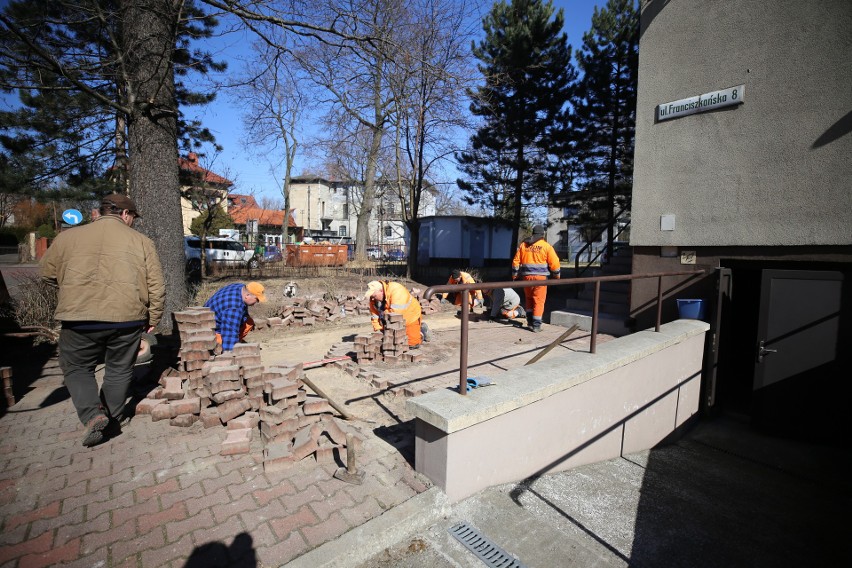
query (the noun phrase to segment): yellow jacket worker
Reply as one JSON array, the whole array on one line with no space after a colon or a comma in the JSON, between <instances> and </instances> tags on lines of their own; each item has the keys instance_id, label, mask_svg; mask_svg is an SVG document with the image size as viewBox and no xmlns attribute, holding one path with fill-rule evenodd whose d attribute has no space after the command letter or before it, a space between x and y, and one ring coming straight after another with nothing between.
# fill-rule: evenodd
<instances>
[{"instance_id":1,"label":"yellow jacket worker","mask_svg":"<svg viewBox=\"0 0 852 568\"><path fill-rule=\"evenodd\" d=\"M397 282L385 281L371 281L368 285L368 289L364 297L368 301L371 314L371 322L374 330L379 331L383 329L384 323L384 314L402 313L405 323L409 347L419 346L423 340L423 336L421 332L421 323L422 313L419 301L413 297L405 286Z\"/></svg>"},{"instance_id":2,"label":"yellow jacket worker","mask_svg":"<svg viewBox=\"0 0 852 568\"><path fill-rule=\"evenodd\" d=\"M468 273L455 268L451 273L450 277L447 282L448 285L463 284L471 284L475 283L475 279ZM481 290L469 290L469 305L471 310L476 306L483 306L483 295ZM455 292L454 305L461 306L461 302L462 292ZM450 292L443 294L442 300L446 300Z\"/></svg>"}]
</instances>

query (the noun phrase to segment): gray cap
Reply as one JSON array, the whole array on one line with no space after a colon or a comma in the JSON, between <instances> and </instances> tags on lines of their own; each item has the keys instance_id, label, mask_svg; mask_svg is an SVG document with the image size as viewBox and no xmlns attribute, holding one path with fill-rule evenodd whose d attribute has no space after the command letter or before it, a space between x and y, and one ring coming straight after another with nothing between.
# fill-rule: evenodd
<instances>
[{"instance_id":1,"label":"gray cap","mask_svg":"<svg viewBox=\"0 0 852 568\"><path fill-rule=\"evenodd\" d=\"M532 231L532 235L535 236L544 236L545 232L545 226L540 224L538 225L533 226Z\"/></svg>"}]
</instances>

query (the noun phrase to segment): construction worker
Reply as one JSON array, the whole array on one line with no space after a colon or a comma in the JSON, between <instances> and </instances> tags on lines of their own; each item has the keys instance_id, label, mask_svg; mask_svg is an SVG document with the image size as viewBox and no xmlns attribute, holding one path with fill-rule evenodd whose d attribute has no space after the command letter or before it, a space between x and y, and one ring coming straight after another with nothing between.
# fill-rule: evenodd
<instances>
[{"instance_id":1,"label":"construction worker","mask_svg":"<svg viewBox=\"0 0 852 568\"><path fill-rule=\"evenodd\" d=\"M228 285L220 289L207 300L205 306L213 310L216 320L216 340L222 347L224 351L231 351L236 343L243 341L250 331L254 330L254 321L250 316L247 308L259 302L266 302L265 289L263 285L258 282L249 282L248 284L236 283Z\"/></svg>"},{"instance_id":2,"label":"construction worker","mask_svg":"<svg viewBox=\"0 0 852 568\"><path fill-rule=\"evenodd\" d=\"M468 273L454 268L447 282L448 285L463 284L472 284L476 283L475 279ZM469 290L469 305L472 312L474 307L483 305L483 296L481 290ZM456 291L454 301L455 306L461 306L461 301L462 293ZM450 293L443 293L442 302L446 301Z\"/></svg>"},{"instance_id":3,"label":"construction worker","mask_svg":"<svg viewBox=\"0 0 852 568\"><path fill-rule=\"evenodd\" d=\"M515 290L508 288L500 288L489 290L485 293L491 298L491 304L490 319L496 319L500 317L508 319L521 318L526 318L526 311L520 304L520 298Z\"/></svg>"},{"instance_id":4,"label":"construction worker","mask_svg":"<svg viewBox=\"0 0 852 568\"><path fill-rule=\"evenodd\" d=\"M418 348L424 339L424 335L428 335L428 329L422 322L422 314L420 302L414 298L405 286L397 282L384 280L368 282L368 289L363 298L368 301L371 314L371 321L374 331L381 331L384 327L384 315L398 313L403 315L405 323L409 347Z\"/></svg>"},{"instance_id":5,"label":"construction worker","mask_svg":"<svg viewBox=\"0 0 852 568\"><path fill-rule=\"evenodd\" d=\"M554 249L544 238L545 229L544 225L534 225L531 236L521 243L514 257L511 270L513 280L547 280L548 276L553 279L560 279L560 261ZM529 329L534 332L540 332L546 297L547 286L524 287L527 320Z\"/></svg>"}]
</instances>

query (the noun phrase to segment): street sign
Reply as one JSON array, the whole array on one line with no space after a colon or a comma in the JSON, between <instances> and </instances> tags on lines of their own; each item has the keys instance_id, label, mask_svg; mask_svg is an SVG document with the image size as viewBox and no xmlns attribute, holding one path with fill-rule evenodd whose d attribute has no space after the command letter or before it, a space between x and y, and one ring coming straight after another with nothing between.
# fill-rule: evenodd
<instances>
[{"instance_id":1,"label":"street sign","mask_svg":"<svg viewBox=\"0 0 852 568\"><path fill-rule=\"evenodd\" d=\"M69 225L77 225L83 220L83 216L81 212L75 209L68 209L63 212L62 218L65 223Z\"/></svg>"}]
</instances>

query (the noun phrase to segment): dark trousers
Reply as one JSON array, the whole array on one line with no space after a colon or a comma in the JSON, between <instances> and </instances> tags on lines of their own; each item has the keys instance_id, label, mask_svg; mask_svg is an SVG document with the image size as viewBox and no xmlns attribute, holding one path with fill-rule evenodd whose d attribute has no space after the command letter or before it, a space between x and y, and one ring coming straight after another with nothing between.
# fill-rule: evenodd
<instances>
[{"instance_id":1,"label":"dark trousers","mask_svg":"<svg viewBox=\"0 0 852 568\"><path fill-rule=\"evenodd\" d=\"M127 393L132 379L134 366L139 348L142 329L138 327L114 329L78 331L66 328L61 329L59 340L59 362L64 374L64 381L81 422L85 425L93 418L101 414L120 419L125 406ZM105 364L103 383L100 394L95 376L95 368L102 358Z\"/></svg>"}]
</instances>

